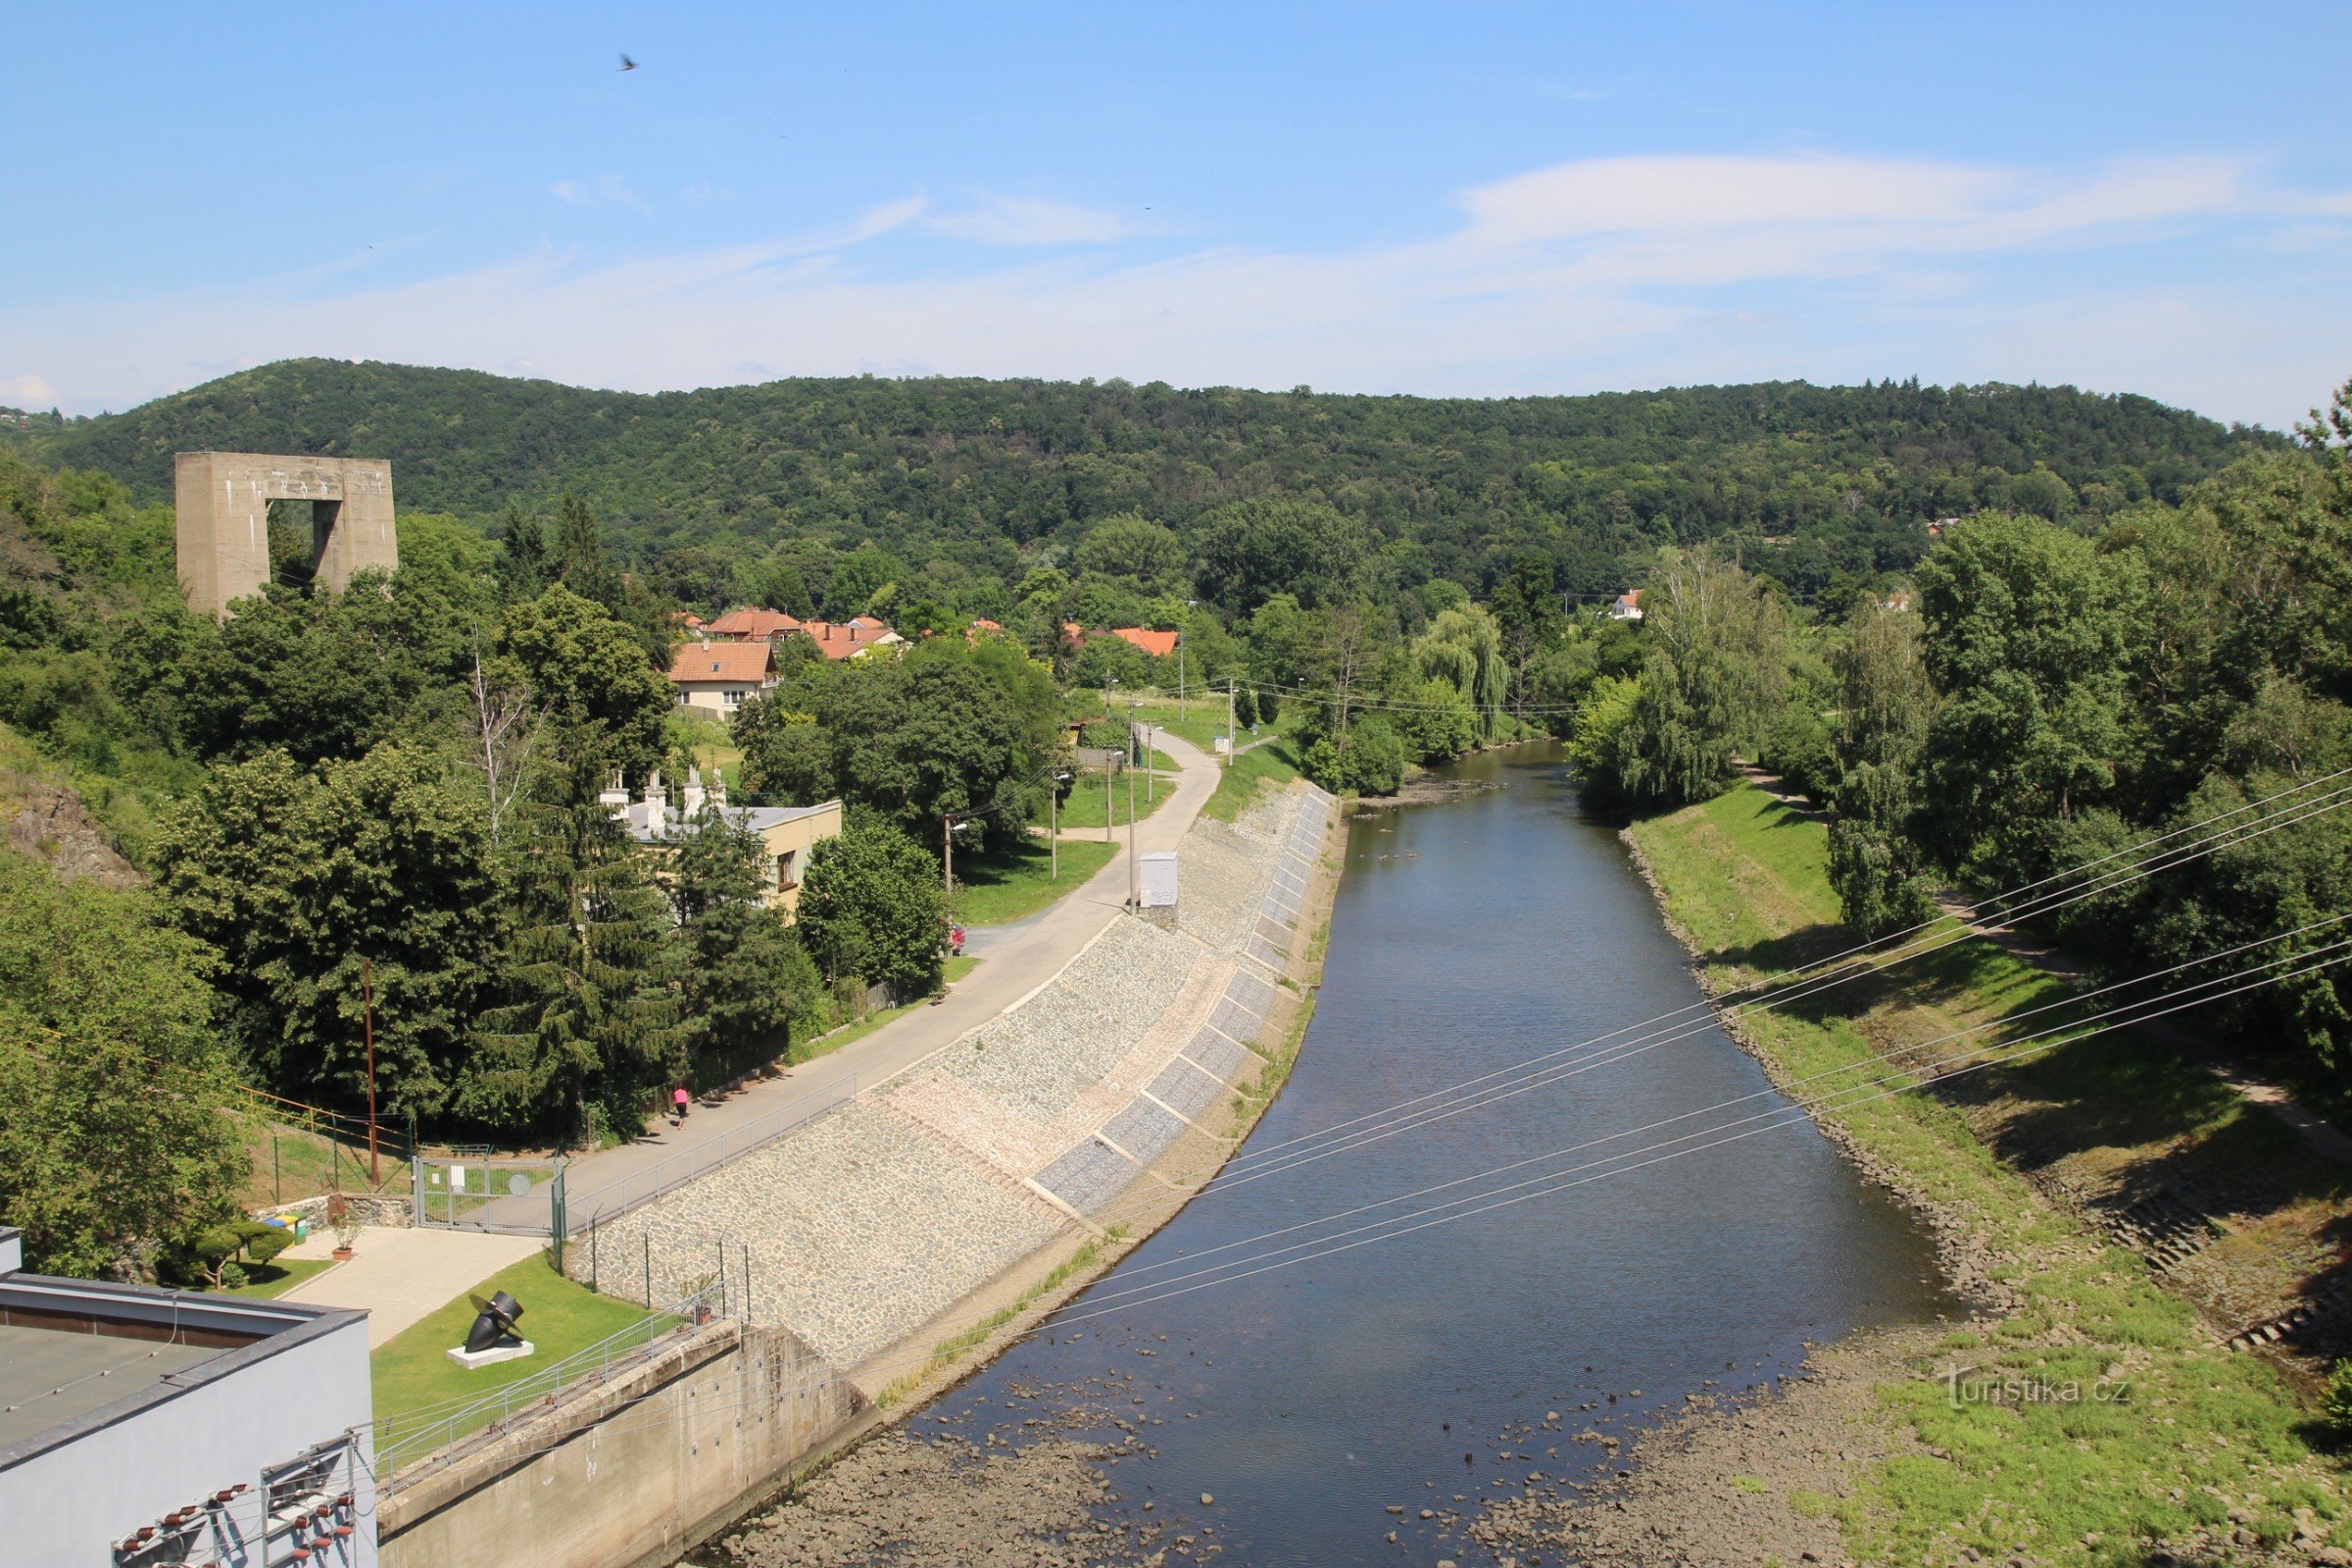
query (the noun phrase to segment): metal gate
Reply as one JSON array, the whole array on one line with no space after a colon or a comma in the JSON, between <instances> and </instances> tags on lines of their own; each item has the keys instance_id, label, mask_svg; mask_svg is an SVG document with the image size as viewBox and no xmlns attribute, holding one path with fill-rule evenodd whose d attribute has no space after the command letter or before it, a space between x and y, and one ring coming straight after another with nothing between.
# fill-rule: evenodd
<instances>
[{"instance_id":1,"label":"metal gate","mask_svg":"<svg viewBox=\"0 0 2352 1568\"><path fill-rule=\"evenodd\" d=\"M498 1158L485 1151L457 1151L445 1155L416 1155L412 1160L412 1195L416 1225L545 1237L560 1243L565 1233L564 1159Z\"/></svg>"}]
</instances>

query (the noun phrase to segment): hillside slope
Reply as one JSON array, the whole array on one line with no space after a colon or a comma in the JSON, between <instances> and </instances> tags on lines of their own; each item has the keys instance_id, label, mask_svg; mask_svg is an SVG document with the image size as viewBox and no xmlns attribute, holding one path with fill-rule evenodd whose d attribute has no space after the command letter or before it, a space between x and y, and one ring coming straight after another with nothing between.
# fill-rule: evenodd
<instances>
[{"instance_id":1,"label":"hillside slope","mask_svg":"<svg viewBox=\"0 0 2352 1568\"><path fill-rule=\"evenodd\" d=\"M1572 591L1610 587L1627 549L1731 535L1858 545L1885 566L1908 564L1924 519L1988 506L2100 514L2152 494L2167 499L2273 435L2233 428L2143 399L2047 387L1765 384L1586 396L1486 400L1370 397L1039 381L805 379L646 396L464 371L305 359L243 371L124 413L16 435L48 462L107 470L147 500L167 501L172 452L207 448L378 455L393 460L403 507L485 517L511 499L542 508L566 488L584 497L635 550L809 535L837 544L1021 546L1110 514L1136 510L1179 526L1231 500L1275 493L1320 499L1428 552L1430 568L1477 586L1516 548L1552 554Z\"/></svg>"}]
</instances>

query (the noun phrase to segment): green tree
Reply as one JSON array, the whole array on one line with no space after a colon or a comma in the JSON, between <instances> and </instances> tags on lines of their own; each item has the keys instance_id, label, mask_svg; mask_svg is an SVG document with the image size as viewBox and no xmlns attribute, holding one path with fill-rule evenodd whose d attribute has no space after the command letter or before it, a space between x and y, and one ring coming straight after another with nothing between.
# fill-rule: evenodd
<instances>
[{"instance_id":1,"label":"green tree","mask_svg":"<svg viewBox=\"0 0 2352 1568\"><path fill-rule=\"evenodd\" d=\"M669 944L670 914L642 855L597 797L605 766L601 749L571 749L549 758L537 795L524 814L525 834L510 895L512 933L502 1004L487 1011L453 1108L476 1122L503 1129L545 1128L585 1143L611 1132L632 1137L642 1124L653 1092L684 1069L685 1040Z\"/></svg>"},{"instance_id":2,"label":"green tree","mask_svg":"<svg viewBox=\"0 0 2352 1568\"><path fill-rule=\"evenodd\" d=\"M778 911L761 903L771 875L760 836L708 807L676 850L669 891L684 954L682 976L686 1051L700 1080L751 1060L779 1058L791 1049L794 1033L815 1017L824 993L814 965Z\"/></svg>"},{"instance_id":3,"label":"green tree","mask_svg":"<svg viewBox=\"0 0 2352 1568\"><path fill-rule=\"evenodd\" d=\"M1644 599L1646 658L1638 698L1620 741L1619 789L1632 802L1672 806L1711 797L1733 781L1737 755L1756 749L1769 718L1778 709L1787 682L1785 614L1765 586L1735 564L1701 549L1668 564Z\"/></svg>"},{"instance_id":4,"label":"green tree","mask_svg":"<svg viewBox=\"0 0 2352 1568\"><path fill-rule=\"evenodd\" d=\"M1249 613L1277 594L1290 594L1306 607L1351 600L1361 591L1370 540L1362 523L1321 504L1289 500L1248 500L1220 509L1203 519L1193 541L1200 595L1232 614Z\"/></svg>"},{"instance_id":5,"label":"green tree","mask_svg":"<svg viewBox=\"0 0 2352 1568\"><path fill-rule=\"evenodd\" d=\"M311 774L278 752L216 769L199 796L167 827L161 842L161 887L179 925L222 954L220 981L230 1019L256 1071L282 1094L354 1109L367 1103L362 967L368 965L373 1000L377 1102L383 1114L438 1111L460 1067L475 1014L496 970L501 938L499 902L481 796L433 753L388 742L354 760L332 760Z\"/></svg>"},{"instance_id":6,"label":"green tree","mask_svg":"<svg viewBox=\"0 0 2352 1568\"><path fill-rule=\"evenodd\" d=\"M652 667L636 632L597 604L558 582L537 599L509 607L500 638L500 652L514 661L531 692L535 707L557 724L579 733L571 743L576 753L592 727L609 767L622 768L636 778L655 765L664 750L664 725L672 703L665 678Z\"/></svg>"},{"instance_id":7,"label":"green tree","mask_svg":"<svg viewBox=\"0 0 2352 1568\"><path fill-rule=\"evenodd\" d=\"M1083 574L1120 579L1141 595L1162 595L1181 592L1187 581L1187 558L1183 543L1171 529L1139 515L1131 514L1107 517L1094 525L1079 542L1073 560Z\"/></svg>"},{"instance_id":8,"label":"green tree","mask_svg":"<svg viewBox=\"0 0 2352 1568\"><path fill-rule=\"evenodd\" d=\"M2046 871L2050 831L2113 788L2124 734L2121 711L2138 592L2137 565L2124 558L2100 556L2089 541L2034 517L1983 515L1952 529L1917 570L1926 670L1942 700L1925 737L1921 786L1936 808L1920 819L1928 844L1944 865L2010 882Z\"/></svg>"},{"instance_id":9,"label":"green tree","mask_svg":"<svg viewBox=\"0 0 2352 1568\"><path fill-rule=\"evenodd\" d=\"M234 1215L246 1161L226 1110L236 1088L230 1056L211 1027L211 998L203 978L213 961L200 944L169 926L147 894L110 892L85 881L66 887L48 868L24 857L0 853L0 1212L24 1232L27 1266L37 1271L87 1277L143 1277L157 1254Z\"/></svg>"},{"instance_id":10,"label":"green tree","mask_svg":"<svg viewBox=\"0 0 2352 1568\"><path fill-rule=\"evenodd\" d=\"M1932 887L1918 839L1916 779L1937 699L1923 657L1920 616L1868 604L1856 617L1838 663L1839 682L1833 741L1835 780L1829 792L1828 874L1848 927L1871 938L1918 923L1933 911Z\"/></svg>"},{"instance_id":11,"label":"green tree","mask_svg":"<svg viewBox=\"0 0 2352 1568\"><path fill-rule=\"evenodd\" d=\"M855 979L889 986L903 999L925 995L937 988L943 963L948 910L939 861L893 823L860 813L853 815L842 834L815 845L804 880L796 929L829 980Z\"/></svg>"}]
</instances>

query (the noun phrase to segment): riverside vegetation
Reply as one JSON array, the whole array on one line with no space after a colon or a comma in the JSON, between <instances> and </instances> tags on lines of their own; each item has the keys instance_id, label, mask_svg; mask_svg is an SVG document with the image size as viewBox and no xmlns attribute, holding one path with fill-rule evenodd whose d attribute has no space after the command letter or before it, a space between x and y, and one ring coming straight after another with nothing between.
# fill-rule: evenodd
<instances>
[{"instance_id":1,"label":"riverside vegetation","mask_svg":"<svg viewBox=\"0 0 2352 1568\"><path fill-rule=\"evenodd\" d=\"M1865 1334L1817 1355L1812 1374L1755 1413L1735 1443L1713 1437L1742 1417L1696 1413L1642 1440L1637 1476L1600 1503L1515 1503L1492 1513L1480 1533L1501 1546L1556 1545L1601 1563L1651 1561L1662 1541L1701 1554L1726 1538L1796 1554L1911 1564L1991 1561L2144 1563L2167 1549L2185 1558L2319 1560L2352 1537L2333 1441L2308 1399L2309 1372L2222 1347L2210 1307L2296 1261L2352 1215L2352 1173L2310 1154L2288 1131L2165 1047L2127 1033L2095 1038L1979 1074L1966 1093L1909 1092L1831 1110L1817 1118L1864 1169L1914 1202L1933 1224L1948 1272L1977 1308L1959 1327ZM1845 945L1828 870L1827 830L1751 785L1639 823L1628 833L1711 991L1725 993ZM2066 984L1978 938L1815 998L1742 1016L1739 1031L1778 1081L1855 1082L1872 1058L2050 1002ZM2186 1281L2165 1277L2098 1225L2098 1201L2148 1169L2250 1162L2271 1178L2217 1257ZM2027 1391L2018 1396L1954 1397L1954 1380Z\"/></svg>"}]
</instances>

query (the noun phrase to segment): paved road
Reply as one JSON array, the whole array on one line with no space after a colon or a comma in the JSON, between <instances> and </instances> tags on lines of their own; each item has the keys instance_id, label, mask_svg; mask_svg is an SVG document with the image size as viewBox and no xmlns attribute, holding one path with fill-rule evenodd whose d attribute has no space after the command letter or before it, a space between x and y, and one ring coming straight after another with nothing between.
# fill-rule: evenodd
<instances>
[{"instance_id":1,"label":"paved road","mask_svg":"<svg viewBox=\"0 0 2352 1568\"><path fill-rule=\"evenodd\" d=\"M649 1137L571 1161L566 1172L567 1208L574 1233L591 1218L641 1201L685 1175L828 1108L849 1093L866 1090L995 1017L1047 983L1112 920L1120 917L1129 891L1129 856L1121 853L1077 890L1040 913L1003 927L969 929L966 952L983 960L936 1005L918 1007L837 1052L795 1066L713 1106L695 1105L681 1130L659 1121ZM1220 770L1211 757L1174 736L1162 736L1159 747L1184 768L1154 813L1135 824L1135 853L1175 849L1217 785ZM535 1198L486 1204L481 1216L493 1224L546 1225L546 1201ZM1121 823L1114 841L1125 847L1130 833Z\"/></svg>"}]
</instances>

